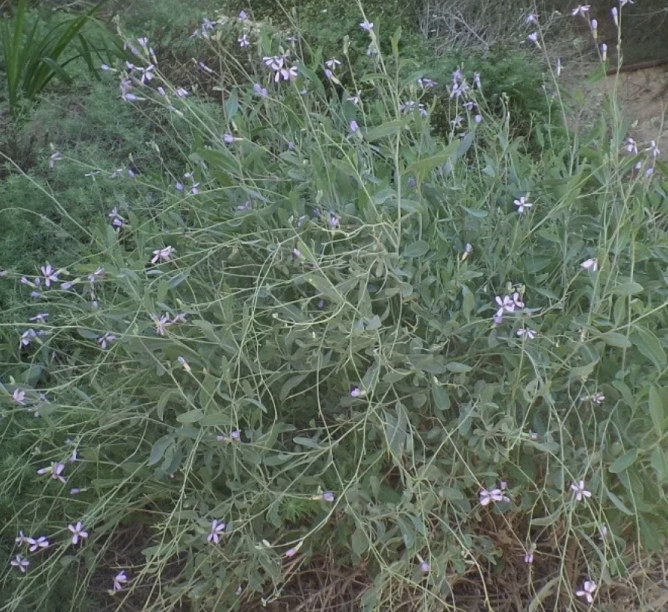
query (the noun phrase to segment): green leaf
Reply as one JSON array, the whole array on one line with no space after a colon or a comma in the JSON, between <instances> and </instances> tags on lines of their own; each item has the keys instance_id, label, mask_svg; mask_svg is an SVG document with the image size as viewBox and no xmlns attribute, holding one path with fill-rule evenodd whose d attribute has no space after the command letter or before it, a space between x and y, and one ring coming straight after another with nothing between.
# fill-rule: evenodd
<instances>
[{"instance_id":1,"label":"green leaf","mask_svg":"<svg viewBox=\"0 0 668 612\"><path fill-rule=\"evenodd\" d=\"M609 499L620 511L629 516L635 516L635 513L628 509L619 497L610 491L607 491L607 496Z\"/></svg>"},{"instance_id":2,"label":"green leaf","mask_svg":"<svg viewBox=\"0 0 668 612\"><path fill-rule=\"evenodd\" d=\"M484 218L488 216L488 212L486 210L478 209L474 209L464 206L459 206L470 215L476 218L480 218L480 219Z\"/></svg>"},{"instance_id":3,"label":"green leaf","mask_svg":"<svg viewBox=\"0 0 668 612\"><path fill-rule=\"evenodd\" d=\"M638 449L633 449L628 451L619 457L610 465L608 469L610 473L617 474L623 472L633 465L637 459L639 455Z\"/></svg>"},{"instance_id":4,"label":"green leaf","mask_svg":"<svg viewBox=\"0 0 668 612\"><path fill-rule=\"evenodd\" d=\"M668 363L668 359L665 351L656 335L648 329L637 326L633 331L631 335L631 339L641 354L648 358L654 365L658 369L663 369Z\"/></svg>"},{"instance_id":5,"label":"green leaf","mask_svg":"<svg viewBox=\"0 0 668 612\"><path fill-rule=\"evenodd\" d=\"M659 485L663 485L668 479L668 460L666 457L666 452L658 444L652 451L650 459L652 468L655 470L657 479Z\"/></svg>"},{"instance_id":6,"label":"green leaf","mask_svg":"<svg viewBox=\"0 0 668 612\"><path fill-rule=\"evenodd\" d=\"M385 427L385 432L388 449L397 458L402 457L408 433L407 430L408 421L406 413L401 403L397 402L396 407L396 413L392 413L388 411L383 411L386 420Z\"/></svg>"},{"instance_id":7,"label":"green leaf","mask_svg":"<svg viewBox=\"0 0 668 612\"><path fill-rule=\"evenodd\" d=\"M651 386L649 394L649 412L656 433L658 437L662 437L665 429L666 411L660 392L655 386Z\"/></svg>"},{"instance_id":8,"label":"green leaf","mask_svg":"<svg viewBox=\"0 0 668 612\"><path fill-rule=\"evenodd\" d=\"M421 257L425 255L429 250L429 244L423 240L419 240L407 246L403 252L403 256L407 258L412 258Z\"/></svg>"},{"instance_id":9,"label":"green leaf","mask_svg":"<svg viewBox=\"0 0 668 612\"><path fill-rule=\"evenodd\" d=\"M632 344L629 338L622 334L615 332L607 332L600 335L600 339L610 346L621 348L630 348Z\"/></svg>"},{"instance_id":10,"label":"green leaf","mask_svg":"<svg viewBox=\"0 0 668 612\"><path fill-rule=\"evenodd\" d=\"M392 135L398 134L406 124L406 119L402 119L400 120L393 120L380 125L368 131L366 135L366 140L370 142Z\"/></svg>"},{"instance_id":11,"label":"green leaf","mask_svg":"<svg viewBox=\"0 0 668 612\"><path fill-rule=\"evenodd\" d=\"M199 422L203 418L204 414L203 410L199 409L195 409L181 414L176 417L177 421L184 424L190 424Z\"/></svg>"},{"instance_id":12,"label":"green leaf","mask_svg":"<svg viewBox=\"0 0 668 612\"><path fill-rule=\"evenodd\" d=\"M469 366L463 363L457 362L450 362L445 365L447 370L453 373L464 373L469 372L473 369Z\"/></svg>"},{"instance_id":13,"label":"green leaf","mask_svg":"<svg viewBox=\"0 0 668 612\"><path fill-rule=\"evenodd\" d=\"M160 438L154 443L149 457L148 464L150 466L155 465L161 461L166 451L170 446L174 444L175 440L171 435L167 435Z\"/></svg>"},{"instance_id":14,"label":"green leaf","mask_svg":"<svg viewBox=\"0 0 668 612\"><path fill-rule=\"evenodd\" d=\"M361 557L367 550L369 545L369 541L366 534L360 526L357 526L351 537L351 548L355 554Z\"/></svg>"},{"instance_id":15,"label":"green leaf","mask_svg":"<svg viewBox=\"0 0 668 612\"><path fill-rule=\"evenodd\" d=\"M433 382L431 387L432 397L436 410L443 412L449 410L451 406L449 396L447 391L445 387L436 382Z\"/></svg>"},{"instance_id":16,"label":"green leaf","mask_svg":"<svg viewBox=\"0 0 668 612\"><path fill-rule=\"evenodd\" d=\"M612 288L611 292L613 295L628 296L634 295L640 293L644 292L644 287L636 282L628 282L616 286Z\"/></svg>"}]
</instances>

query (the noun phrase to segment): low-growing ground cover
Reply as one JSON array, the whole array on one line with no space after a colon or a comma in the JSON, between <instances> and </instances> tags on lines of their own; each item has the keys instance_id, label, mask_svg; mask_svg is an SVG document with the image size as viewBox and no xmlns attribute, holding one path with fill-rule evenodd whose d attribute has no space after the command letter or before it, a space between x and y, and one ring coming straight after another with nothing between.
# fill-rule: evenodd
<instances>
[{"instance_id":1,"label":"low-growing ground cover","mask_svg":"<svg viewBox=\"0 0 668 612\"><path fill-rule=\"evenodd\" d=\"M2 573L1 609L215 610L260 608L462 610L569 610L624 600L645 605L636 564L661 550L665 539L666 415L666 183L656 144L628 140L614 103L604 109L595 127L574 135L564 125L565 104L557 80L546 82L539 105L518 106L513 120L508 95L489 96L485 72L465 65L430 73L416 57L402 58L402 32L386 31L362 8L350 44L327 56L297 31L255 20L248 13L210 13L188 40L196 77L163 64L149 37L126 37L133 58L106 66L82 109L43 101L33 117L33 130L46 122L57 147L41 153L30 173L12 173L1 186L11 198L33 191L31 217L9 216L25 227L54 203L42 232L61 241L43 241L22 260L7 248L0 286L11 306L2 321L2 544L10 571ZM521 61L510 55L508 84ZM541 21L529 19L528 36Z\"/></svg>"}]
</instances>

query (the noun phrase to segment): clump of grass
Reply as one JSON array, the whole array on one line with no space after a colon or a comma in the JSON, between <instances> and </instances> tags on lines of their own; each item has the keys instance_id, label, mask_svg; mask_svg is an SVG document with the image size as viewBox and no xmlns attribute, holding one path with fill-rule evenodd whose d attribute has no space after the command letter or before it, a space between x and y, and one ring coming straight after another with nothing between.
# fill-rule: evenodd
<instances>
[{"instance_id":1,"label":"clump of grass","mask_svg":"<svg viewBox=\"0 0 668 612\"><path fill-rule=\"evenodd\" d=\"M345 48L335 63L299 55L300 44L242 16L204 24L199 33L224 59L228 32L249 43L246 78L227 83L221 107L198 104L193 91L163 79L145 40L133 67L114 66L128 106L160 109L193 138L178 175L142 174L136 180L151 196L102 213L89 227L94 255L65 269L45 268L23 281L25 296L38 291L40 316L6 326L10 374L1 383L7 423L33 412L32 448L2 474L8 483L24 478L43 487L2 533L46 534L50 546L30 553L26 541L14 548L15 571L2 579L13 606L42 604L36 583L77 576L76 598L109 590L120 609L135 596L145 611L195 604L205 610L281 602L291 580L336 564L357 588L346 591L365 610L417 605L424 610L456 609L473 596L496 610L508 605L508 580L529 607L556 610L613 597L639 550L652 551L665 541L666 426L666 290L662 272L668 241L657 219L664 203L655 178L656 148L626 141L614 109L594 132L575 139L560 126L545 128L536 155L483 102L484 80L462 68L445 87L460 115L445 138L433 136L427 99L431 87L420 70L403 78L399 33L390 40L391 56L380 52L379 32L362 11L359 24L373 49L370 72L351 75L352 90L327 89L346 61ZM140 522L132 547L118 550L130 524Z\"/></svg>"}]
</instances>

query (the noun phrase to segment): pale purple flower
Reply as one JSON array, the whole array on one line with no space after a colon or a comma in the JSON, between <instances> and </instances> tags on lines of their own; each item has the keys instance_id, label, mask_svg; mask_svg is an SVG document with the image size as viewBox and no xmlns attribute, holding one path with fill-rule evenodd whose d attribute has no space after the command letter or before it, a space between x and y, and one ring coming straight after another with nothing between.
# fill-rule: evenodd
<instances>
[{"instance_id":1,"label":"pale purple flower","mask_svg":"<svg viewBox=\"0 0 668 612\"><path fill-rule=\"evenodd\" d=\"M26 404L25 403L26 395L24 390L18 388L13 391L12 397L13 401L22 406Z\"/></svg>"},{"instance_id":2,"label":"pale purple flower","mask_svg":"<svg viewBox=\"0 0 668 612\"><path fill-rule=\"evenodd\" d=\"M224 533L226 528L226 524L215 519L212 521L210 533L207 536L207 542L212 543L218 544L220 541L220 536Z\"/></svg>"},{"instance_id":3,"label":"pale purple flower","mask_svg":"<svg viewBox=\"0 0 668 612\"><path fill-rule=\"evenodd\" d=\"M604 524L605 525L601 525L599 529L599 534L601 538L606 538L609 532L608 527Z\"/></svg>"},{"instance_id":4,"label":"pale purple flower","mask_svg":"<svg viewBox=\"0 0 668 612\"><path fill-rule=\"evenodd\" d=\"M531 13L526 17L525 22L527 25L532 24L538 25L538 15L534 13Z\"/></svg>"},{"instance_id":5,"label":"pale purple flower","mask_svg":"<svg viewBox=\"0 0 668 612\"><path fill-rule=\"evenodd\" d=\"M43 536L36 538L29 537L25 538L26 542L30 545L29 552L36 552L37 550L47 548L50 544L47 538Z\"/></svg>"},{"instance_id":6,"label":"pale purple flower","mask_svg":"<svg viewBox=\"0 0 668 612\"><path fill-rule=\"evenodd\" d=\"M284 556L288 558L292 557L297 553L298 549L295 547L288 549L284 554Z\"/></svg>"},{"instance_id":7,"label":"pale purple flower","mask_svg":"<svg viewBox=\"0 0 668 612\"><path fill-rule=\"evenodd\" d=\"M607 52L608 48L607 44L603 43L600 46L601 59L604 63L605 62L607 58Z\"/></svg>"},{"instance_id":8,"label":"pale purple flower","mask_svg":"<svg viewBox=\"0 0 668 612\"><path fill-rule=\"evenodd\" d=\"M593 594L596 590L597 586L595 582L589 580L585 580L583 584L583 588L575 593L577 597L584 598L588 604L592 604L594 600Z\"/></svg>"},{"instance_id":9,"label":"pale purple flower","mask_svg":"<svg viewBox=\"0 0 668 612\"><path fill-rule=\"evenodd\" d=\"M591 258L586 260L581 264L581 268L582 268L589 271L596 272L598 269L598 262L596 258Z\"/></svg>"},{"instance_id":10,"label":"pale purple flower","mask_svg":"<svg viewBox=\"0 0 668 612\"><path fill-rule=\"evenodd\" d=\"M69 493L71 494L69 495L76 495L80 493L81 491L81 489L79 488L71 488Z\"/></svg>"},{"instance_id":11,"label":"pale purple flower","mask_svg":"<svg viewBox=\"0 0 668 612\"><path fill-rule=\"evenodd\" d=\"M657 158L660 154L660 150L659 150L655 140L651 140L649 148L647 150L651 153L652 157Z\"/></svg>"},{"instance_id":12,"label":"pale purple flower","mask_svg":"<svg viewBox=\"0 0 668 612\"><path fill-rule=\"evenodd\" d=\"M15 558L11 560L10 565L19 569L23 573L25 573L30 563L30 561L24 558L21 554L17 554Z\"/></svg>"},{"instance_id":13,"label":"pale purple flower","mask_svg":"<svg viewBox=\"0 0 668 612\"><path fill-rule=\"evenodd\" d=\"M167 247L153 251L153 256L150 263L154 264L160 261L166 261L164 262L170 261L173 251L173 246L167 246Z\"/></svg>"},{"instance_id":14,"label":"pale purple flower","mask_svg":"<svg viewBox=\"0 0 668 612\"><path fill-rule=\"evenodd\" d=\"M251 45L250 40L247 34L243 34L242 36L238 38L238 42L240 47L243 48L247 48Z\"/></svg>"},{"instance_id":15,"label":"pale purple flower","mask_svg":"<svg viewBox=\"0 0 668 612\"><path fill-rule=\"evenodd\" d=\"M528 40L532 42L539 48L540 48L540 44L538 40L538 32L532 32L534 33L530 33L527 37Z\"/></svg>"},{"instance_id":16,"label":"pale purple flower","mask_svg":"<svg viewBox=\"0 0 668 612\"><path fill-rule=\"evenodd\" d=\"M110 332L106 332L103 336L98 339L98 341L102 349L106 349L108 345L112 342L116 340L116 336L112 333Z\"/></svg>"},{"instance_id":17,"label":"pale purple flower","mask_svg":"<svg viewBox=\"0 0 668 612\"><path fill-rule=\"evenodd\" d=\"M519 292L514 292L512 296L513 303L514 303L517 308L524 308L526 304L522 301L522 297Z\"/></svg>"},{"instance_id":18,"label":"pale purple flower","mask_svg":"<svg viewBox=\"0 0 668 612\"><path fill-rule=\"evenodd\" d=\"M497 316L503 316L504 312L513 313L515 310L516 305L513 299L510 296L506 295L504 297L496 296L495 301L499 307L497 311Z\"/></svg>"},{"instance_id":19,"label":"pale purple flower","mask_svg":"<svg viewBox=\"0 0 668 612\"><path fill-rule=\"evenodd\" d=\"M625 148L628 154L636 154L638 153L638 149L636 141L632 138L630 137L626 139L625 144Z\"/></svg>"},{"instance_id":20,"label":"pale purple flower","mask_svg":"<svg viewBox=\"0 0 668 612\"><path fill-rule=\"evenodd\" d=\"M572 10L571 12L571 16L576 16L581 15L579 16L587 17L587 13L588 14L591 7L590 5L579 5L579 6Z\"/></svg>"},{"instance_id":21,"label":"pale purple flower","mask_svg":"<svg viewBox=\"0 0 668 612\"><path fill-rule=\"evenodd\" d=\"M359 388L355 388L350 392L350 396L355 398L360 397L362 393L360 389Z\"/></svg>"},{"instance_id":22,"label":"pale purple flower","mask_svg":"<svg viewBox=\"0 0 668 612\"><path fill-rule=\"evenodd\" d=\"M322 496L323 500L329 503L333 503L335 500L335 495L330 491L325 491Z\"/></svg>"},{"instance_id":23,"label":"pale purple flower","mask_svg":"<svg viewBox=\"0 0 668 612\"><path fill-rule=\"evenodd\" d=\"M620 4L620 8L622 8L628 4L634 5L634 0L619 0Z\"/></svg>"},{"instance_id":24,"label":"pale purple flower","mask_svg":"<svg viewBox=\"0 0 668 612\"><path fill-rule=\"evenodd\" d=\"M493 502L508 502L511 500L506 496L504 494L502 489L496 488L490 491L484 488L479 495L481 505L485 506Z\"/></svg>"},{"instance_id":25,"label":"pale purple flower","mask_svg":"<svg viewBox=\"0 0 668 612\"><path fill-rule=\"evenodd\" d=\"M371 32L374 28L374 24L366 19L364 21L360 23L360 27L365 31L367 32Z\"/></svg>"},{"instance_id":26,"label":"pale purple flower","mask_svg":"<svg viewBox=\"0 0 668 612\"><path fill-rule=\"evenodd\" d=\"M357 90L354 96L348 97L346 99L356 105L358 105L360 101L361 90Z\"/></svg>"},{"instance_id":27,"label":"pale purple flower","mask_svg":"<svg viewBox=\"0 0 668 612\"><path fill-rule=\"evenodd\" d=\"M612 18L615 25L615 27L619 28L618 10L616 7L612 7L611 12Z\"/></svg>"},{"instance_id":28,"label":"pale purple flower","mask_svg":"<svg viewBox=\"0 0 668 612\"><path fill-rule=\"evenodd\" d=\"M233 135L229 133L225 133L223 137L224 142L228 144L234 143L235 139Z\"/></svg>"},{"instance_id":29,"label":"pale purple flower","mask_svg":"<svg viewBox=\"0 0 668 612\"><path fill-rule=\"evenodd\" d=\"M356 133L359 129L358 123L354 120L352 120L349 125L351 132Z\"/></svg>"},{"instance_id":30,"label":"pale purple flower","mask_svg":"<svg viewBox=\"0 0 668 612\"><path fill-rule=\"evenodd\" d=\"M561 74L563 70L563 66L560 58L557 58L555 65L556 76L559 77Z\"/></svg>"},{"instance_id":31,"label":"pale purple flower","mask_svg":"<svg viewBox=\"0 0 668 612\"><path fill-rule=\"evenodd\" d=\"M334 69L335 71L336 67L341 65L341 62L337 59L333 58L331 59L326 61L325 64L326 67L333 71Z\"/></svg>"},{"instance_id":32,"label":"pale purple flower","mask_svg":"<svg viewBox=\"0 0 668 612\"><path fill-rule=\"evenodd\" d=\"M123 589L128 580L126 573L124 571L120 571L113 579L113 591L118 591Z\"/></svg>"},{"instance_id":33,"label":"pale purple flower","mask_svg":"<svg viewBox=\"0 0 668 612\"><path fill-rule=\"evenodd\" d=\"M530 201L529 203L524 195L519 198L514 200L514 204L517 208L518 213L523 213L525 209L530 209L533 205Z\"/></svg>"},{"instance_id":34,"label":"pale purple flower","mask_svg":"<svg viewBox=\"0 0 668 612\"><path fill-rule=\"evenodd\" d=\"M495 325L501 325L503 322L503 315L501 314L496 313L493 317L493 321Z\"/></svg>"},{"instance_id":35,"label":"pale purple flower","mask_svg":"<svg viewBox=\"0 0 668 612\"><path fill-rule=\"evenodd\" d=\"M581 480L576 483L571 483L570 488L574 493L574 497L576 501L581 501L585 498L589 498L592 496L591 492L586 489L584 480Z\"/></svg>"},{"instance_id":36,"label":"pale purple flower","mask_svg":"<svg viewBox=\"0 0 668 612\"><path fill-rule=\"evenodd\" d=\"M530 552L527 552L524 556L524 562L528 564L532 564L534 560L534 554Z\"/></svg>"},{"instance_id":37,"label":"pale purple flower","mask_svg":"<svg viewBox=\"0 0 668 612\"><path fill-rule=\"evenodd\" d=\"M50 474L52 479L61 481L62 483L66 483L66 478L62 474L65 468L65 464L58 462L53 462L50 467L41 468L36 471L38 475Z\"/></svg>"},{"instance_id":38,"label":"pale purple flower","mask_svg":"<svg viewBox=\"0 0 668 612\"><path fill-rule=\"evenodd\" d=\"M151 314L151 318L155 325L156 329L156 333L162 336L165 334L165 328L170 322L170 317L166 314L159 317L155 314Z\"/></svg>"},{"instance_id":39,"label":"pale purple flower","mask_svg":"<svg viewBox=\"0 0 668 612\"><path fill-rule=\"evenodd\" d=\"M262 87L259 83L255 83L253 87L254 91L259 95L266 98L268 94L267 89Z\"/></svg>"},{"instance_id":40,"label":"pale purple flower","mask_svg":"<svg viewBox=\"0 0 668 612\"><path fill-rule=\"evenodd\" d=\"M516 333L518 337L525 337L531 339L535 339L535 338L537 334L535 331L528 328L519 328Z\"/></svg>"},{"instance_id":41,"label":"pale purple flower","mask_svg":"<svg viewBox=\"0 0 668 612\"><path fill-rule=\"evenodd\" d=\"M72 533L72 544L77 545L81 540L82 544L84 539L88 538L89 534L84 528L83 524L79 521L75 525L69 524L68 528Z\"/></svg>"},{"instance_id":42,"label":"pale purple flower","mask_svg":"<svg viewBox=\"0 0 668 612\"><path fill-rule=\"evenodd\" d=\"M297 66L292 65L289 69L283 68L278 72L276 73L275 77L275 81L278 82L282 78L286 81L292 81L296 79L298 75L298 70Z\"/></svg>"},{"instance_id":43,"label":"pale purple flower","mask_svg":"<svg viewBox=\"0 0 668 612\"><path fill-rule=\"evenodd\" d=\"M303 257L302 256L302 254L300 250L296 248L294 248L293 251L293 255L297 258Z\"/></svg>"},{"instance_id":44,"label":"pale purple flower","mask_svg":"<svg viewBox=\"0 0 668 612\"><path fill-rule=\"evenodd\" d=\"M22 544L26 543L28 538L24 535L23 531L20 531L18 536L15 539L15 543L19 545L24 545Z\"/></svg>"},{"instance_id":45,"label":"pale purple flower","mask_svg":"<svg viewBox=\"0 0 668 612\"><path fill-rule=\"evenodd\" d=\"M277 72L283 68L284 64L284 58L281 56L264 56L263 59L264 64L274 71Z\"/></svg>"},{"instance_id":46,"label":"pale purple flower","mask_svg":"<svg viewBox=\"0 0 668 612\"><path fill-rule=\"evenodd\" d=\"M330 227L338 227L339 225L339 220L337 216L333 214L330 214L329 223Z\"/></svg>"},{"instance_id":47,"label":"pale purple flower","mask_svg":"<svg viewBox=\"0 0 668 612\"><path fill-rule=\"evenodd\" d=\"M34 329L31 328L22 333L20 337L19 343L19 347L29 346L33 340L37 338L37 334ZM36 291L32 293L37 293Z\"/></svg>"},{"instance_id":48,"label":"pale purple flower","mask_svg":"<svg viewBox=\"0 0 668 612\"><path fill-rule=\"evenodd\" d=\"M476 72L474 72L473 79L475 87L479 89L480 90L482 89L480 73Z\"/></svg>"},{"instance_id":49,"label":"pale purple flower","mask_svg":"<svg viewBox=\"0 0 668 612\"><path fill-rule=\"evenodd\" d=\"M429 573L431 568L430 567L429 563L423 561L419 563L419 568L422 573Z\"/></svg>"},{"instance_id":50,"label":"pale purple flower","mask_svg":"<svg viewBox=\"0 0 668 612\"><path fill-rule=\"evenodd\" d=\"M433 88L437 86L436 82L428 78L424 77L419 77L417 83L424 89L428 89Z\"/></svg>"},{"instance_id":51,"label":"pale purple flower","mask_svg":"<svg viewBox=\"0 0 668 612\"><path fill-rule=\"evenodd\" d=\"M247 13L243 10L239 13L238 18L241 21L245 21L248 17Z\"/></svg>"},{"instance_id":52,"label":"pale purple flower","mask_svg":"<svg viewBox=\"0 0 668 612\"><path fill-rule=\"evenodd\" d=\"M52 282L59 282L59 276L58 278L59 272L53 269L53 267L48 263L43 266L39 267L44 277L46 287L50 287Z\"/></svg>"},{"instance_id":53,"label":"pale purple flower","mask_svg":"<svg viewBox=\"0 0 668 612\"><path fill-rule=\"evenodd\" d=\"M605 398L604 394L600 392L597 392L590 398L593 403L598 405L602 404L605 400Z\"/></svg>"},{"instance_id":54,"label":"pale purple flower","mask_svg":"<svg viewBox=\"0 0 668 612\"><path fill-rule=\"evenodd\" d=\"M54 170L56 162L62 159L62 156L60 152L54 152L49 158L49 168Z\"/></svg>"}]
</instances>

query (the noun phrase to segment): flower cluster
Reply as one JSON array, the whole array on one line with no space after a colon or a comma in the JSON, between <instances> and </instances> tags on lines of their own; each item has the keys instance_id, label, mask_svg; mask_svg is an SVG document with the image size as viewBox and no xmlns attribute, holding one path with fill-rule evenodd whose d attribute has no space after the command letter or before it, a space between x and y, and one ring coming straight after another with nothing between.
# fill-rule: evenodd
<instances>
[{"instance_id":1,"label":"flower cluster","mask_svg":"<svg viewBox=\"0 0 668 612\"><path fill-rule=\"evenodd\" d=\"M277 84L280 80L293 82L299 74L298 68L295 64L288 67L287 61L290 57L285 54L284 55L274 56L267 56L263 57L263 63L274 72L274 80Z\"/></svg>"}]
</instances>

